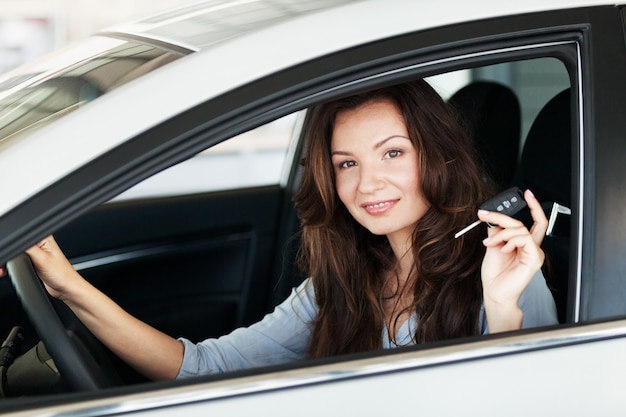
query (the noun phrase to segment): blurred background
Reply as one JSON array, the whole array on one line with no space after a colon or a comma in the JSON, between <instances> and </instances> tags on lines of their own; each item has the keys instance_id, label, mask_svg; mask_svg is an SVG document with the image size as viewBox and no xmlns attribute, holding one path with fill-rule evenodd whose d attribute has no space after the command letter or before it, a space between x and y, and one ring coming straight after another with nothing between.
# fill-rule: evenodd
<instances>
[{"instance_id":1,"label":"blurred background","mask_svg":"<svg viewBox=\"0 0 626 417\"><path fill-rule=\"evenodd\" d=\"M0 75L26 62L31 61L44 54L74 41L82 39L101 29L138 18L177 6L197 2L194 0L0 0Z\"/></svg>"}]
</instances>

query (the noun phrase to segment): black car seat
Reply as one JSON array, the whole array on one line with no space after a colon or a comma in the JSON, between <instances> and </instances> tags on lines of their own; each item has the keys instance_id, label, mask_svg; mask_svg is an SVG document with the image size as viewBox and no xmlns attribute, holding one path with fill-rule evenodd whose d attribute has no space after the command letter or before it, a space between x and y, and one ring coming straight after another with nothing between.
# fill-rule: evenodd
<instances>
[{"instance_id":1,"label":"black car seat","mask_svg":"<svg viewBox=\"0 0 626 417\"><path fill-rule=\"evenodd\" d=\"M478 153L482 157L485 168L500 188L511 181L516 171L519 154L520 128L520 106L516 95L511 89L499 83L488 81L476 81L465 86L450 97L449 102L454 105L464 119L470 134L475 143Z\"/></svg>"},{"instance_id":2,"label":"black car seat","mask_svg":"<svg viewBox=\"0 0 626 417\"><path fill-rule=\"evenodd\" d=\"M546 254L546 262L544 266L544 274L555 298L560 322L566 321L568 287L570 235L569 231L570 217L567 213L572 207L571 195L572 191L572 138L570 89L568 88L558 94L547 103L538 114L529 131L522 152L520 166L522 186L531 190L542 204L548 217L552 217L548 234L544 240L543 247Z\"/></svg>"}]
</instances>

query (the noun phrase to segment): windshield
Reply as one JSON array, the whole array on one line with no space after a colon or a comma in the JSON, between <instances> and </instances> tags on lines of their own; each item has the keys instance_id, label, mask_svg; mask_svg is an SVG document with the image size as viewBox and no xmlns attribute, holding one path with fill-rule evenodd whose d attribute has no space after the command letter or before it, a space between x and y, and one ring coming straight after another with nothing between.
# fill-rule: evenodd
<instances>
[{"instance_id":1,"label":"windshield","mask_svg":"<svg viewBox=\"0 0 626 417\"><path fill-rule=\"evenodd\" d=\"M182 52L175 52L155 46L131 41L98 36L90 38L74 46L64 49L39 61L7 74L0 79L0 141L27 129L44 124L85 104L125 83L183 56Z\"/></svg>"}]
</instances>

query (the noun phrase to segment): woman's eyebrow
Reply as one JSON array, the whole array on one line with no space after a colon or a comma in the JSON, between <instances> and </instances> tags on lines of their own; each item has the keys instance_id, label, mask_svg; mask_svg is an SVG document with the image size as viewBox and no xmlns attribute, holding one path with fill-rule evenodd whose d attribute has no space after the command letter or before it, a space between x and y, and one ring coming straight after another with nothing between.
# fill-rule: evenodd
<instances>
[{"instance_id":1,"label":"woman's eyebrow","mask_svg":"<svg viewBox=\"0 0 626 417\"><path fill-rule=\"evenodd\" d=\"M378 142L374 145L374 149L377 149L381 147L387 142L392 139L396 138L400 138L410 140L409 138L403 135L392 135Z\"/></svg>"},{"instance_id":2,"label":"woman's eyebrow","mask_svg":"<svg viewBox=\"0 0 626 417\"><path fill-rule=\"evenodd\" d=\"M392 139L396 138L407 139L405 140L410 140L411 139L403 135L392 135L380 141L375 143L373 147L375 149L377 149L381 147L387 142ZM352 153L345 151L337 150L335 151L331 151L331 157L335 155L346 156L352 155L350 154Z\"/></svg>"}]
</instances>

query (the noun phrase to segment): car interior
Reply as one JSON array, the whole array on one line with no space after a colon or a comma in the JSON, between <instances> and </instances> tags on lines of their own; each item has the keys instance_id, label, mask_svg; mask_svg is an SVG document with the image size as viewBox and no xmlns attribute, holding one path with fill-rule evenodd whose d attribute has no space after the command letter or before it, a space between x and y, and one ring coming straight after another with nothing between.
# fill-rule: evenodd
<instances>
[{"instance_id":1,"label":"car interior","mask_svg":"<svg viewBox=\"0 0 626 417\"><path fill-rule=\"evenodd\" d=\"M198 341L224 334L258 320L284 298L304 278L293 263L297 249L298 222L291 201L297 182L298 163L291 165L285 148L284 153L288 180L257 186L225 189L188 194L114 200L99 206L53 233L65 253L82 275L133 315L172 336ZM563 63L554 58L536 58L462 70L467 78L444 97L457 108L488 170L502 189L514 186L531 189L542 203L554 226L544 243L547 260L543 270L556 300L560 322L568 321L568 288L570 265L570 240L567 210L572 208L572 110L570 77ZM100 361L109 363L111 385L127 385L146 381L95 341L61 302L51 300L69 333ZM8 279L0 280L0 311L4 318L0 324L0 337L8 335L14 325L22 326L24 338L22 352L31 352L40 340ZM38 386L18 387L9 396L46 394L66 389L57 374ZM546 73L546 65L553 74L547 85L529 85L537 73ZM238 172L219 172L217 176L237 176ZM529 221L528 213L522 213L520 218Z\"/></svg>"},{"instance_id":2,"label":"car interior","mask_svg":"<svg viewBox=\"0 0 626 417\"><path fill-rule=\"evenodd\" d=\"M551 212L562 207L560 213L567 214L571 208L571 121L570 88L564 89L548 101L536 116L523 143L520 157L518 145L520 135L519 122L520 118L519 101L511 89L494 81L475 81L460 89L449 99L467 119L476 147L483 158L486 167L491 167L490 174L501 190L514 186L531 189L541 202L548 218L556 216ZM549 282L557 307L559 322L565 323L568 286L569 256L569 215L562 215L553 220L554 224L544 240L543 248L547 256L543 271ZM523 218L527 224L532 222L527 214Z\"/></svg>"}]
</instances>

